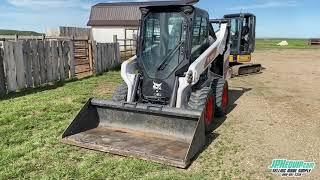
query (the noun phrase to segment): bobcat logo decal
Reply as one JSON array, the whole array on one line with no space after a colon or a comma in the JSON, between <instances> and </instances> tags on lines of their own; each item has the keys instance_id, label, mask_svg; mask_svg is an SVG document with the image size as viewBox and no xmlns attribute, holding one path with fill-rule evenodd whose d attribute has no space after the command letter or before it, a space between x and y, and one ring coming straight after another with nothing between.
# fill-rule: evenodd
<instances>
[{"instance_id":1,"label":"bobcat logo decal","mask_svg":"<svg viewBox=\"0 0 320 180\"><path fill-rule=\"evenodd\" d=\"M153 89L157 92L158 92L162 90L162 83L158 84L158 83L153 82Z\"/></svg>"}]
</instances>

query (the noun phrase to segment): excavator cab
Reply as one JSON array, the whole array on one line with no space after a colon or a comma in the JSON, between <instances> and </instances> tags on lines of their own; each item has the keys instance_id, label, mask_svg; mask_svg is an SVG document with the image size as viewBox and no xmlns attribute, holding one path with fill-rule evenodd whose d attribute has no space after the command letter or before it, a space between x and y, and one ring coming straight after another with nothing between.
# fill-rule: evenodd
<instances>
[{"instance_id":1,"label":"excavator cab","mask_svg":"<svg viewBox=\"0 0 320 180\"><path fill-rule=\"evenodd\" d=\"M256 16L252 14L248 13L240 13L238 14L229 14L224 16L224 18L230 21L230 37L231 51L231 55L229 61L232 62L241 63L250 62L251 60L251 53L253 53L255 49L255 34L256 20Z\"/></svg>"}]
</instances>

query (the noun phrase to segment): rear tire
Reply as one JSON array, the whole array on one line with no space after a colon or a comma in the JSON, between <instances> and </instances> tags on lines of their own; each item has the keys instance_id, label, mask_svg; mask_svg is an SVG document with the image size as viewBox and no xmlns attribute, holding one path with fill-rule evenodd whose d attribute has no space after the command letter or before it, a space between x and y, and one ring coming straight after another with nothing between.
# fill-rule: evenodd
<instances>
[{"instance_id":1,"label":"rear tire","mask_svg":"<svg viewBox=\"0 0 320 180\"><path fill-rule=\"evenodd\" d=\"M215 99L215 112L216 117L223 117L227 114L227 110L229 103L229 90L228 83L225 79L221 78L217 79L216 78L213 82L212 87L214 93Z\"/></svg>"},{"instance_id":2,"label":"rear tire","mask_svg":"<svg viewBox=\"0 0 320 180\"><path fill-rule=\"evenodd\" d=\"M122 102L127 100L128 88L126 83L124 82L122 82L117 88L114 93L112 99L112 100Z\"/></svg>"},{"instance_id":3,"label":"rear tire","mask_svg":"<svg viewBox=\"0 0 320 180\"><path fill-rule=\"evenodd\" d=\"M214 118L215 102L214 94L211 88L209 87L205 87L201 89L193 92L192 91L188 104L188 109L202 111L200 112L204 112L205 128L206 133L211 133L214 128L214 122L213 124Z\"/></svg>"}]
</instances>

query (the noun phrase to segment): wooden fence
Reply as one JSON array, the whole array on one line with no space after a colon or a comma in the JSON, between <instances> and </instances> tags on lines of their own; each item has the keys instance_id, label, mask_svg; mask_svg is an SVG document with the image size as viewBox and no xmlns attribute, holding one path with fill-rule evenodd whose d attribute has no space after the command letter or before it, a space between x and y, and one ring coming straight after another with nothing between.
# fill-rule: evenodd
<instances>
[{"instance_id":1,"label":"wooden fence","mask_svg":"<svg viewBox=\"0 0 320 180\"><path fill-rule=\"evenodd\" d=\"M0 95L7 94L5 93L20 91L26 88L31 88L57 81L63 81L67 79L74 78L76 75L76 69L77 65L74 57L75 53L74 48L73 41L68 40L64 41L60 40L19 40L15 42L11 41L3 41L3 48L0 48ZM90 64L91 70L94 74L100 74L120 64L120 60L119 45L115 43L107 44L98 44L94 42L90 42L90 56L92 60Z\"/></svg>"},{"instance_id":2,"label":"wooden fence","mask_svg":"<svg viewBox=\"0 0 320 180\"><path fill-rule=\"evenodd\" d=\"M5 93L6 95L7 90L5 82L6 82L6 80L4 72L3 57L3 50L4 49L0 48L0 96L4 95Z\"/></svg>"},{"instance_id":3,"label":"wooden fence","mask_svg":"<svg viewBox=\"0 0 320 180\"><path fill-rule=\"evenodd\" d=\"M59 32L60 32L59 36L74 37L89 37L90 40L92 36L91 28L87 28L71 27L59 27Z\"/></svg>"},{"instance_id":4,"label":"wooden fence","mask_svg":"<svg viewBox=\"0 0 320 180\"><path fill-rule=\"evenodd\" d=\"M100 74L121 64L121 62L119 44L115 43L98 43L94 42L92 43L93 59L94 59L93 62L94 71L96 74Z\"/></svg>"},{"instance_id":5,"label":"wooden fence","mask_svg":"<svg viewBox=\"0 0 320 180\"><path fill-rule=\"evenodd\" d=\"M73 46L71 41L48 41L28 40L22 41L20 40L16 42L6 41L3 42L3 52L2 56L3 66L0 70L1 78L6 80L0 85L3 92L13 92L27 88L36 87L48 83L56 81L63 81L75 76L75 71L73 61Z\"/></svg>"}]
</instances>

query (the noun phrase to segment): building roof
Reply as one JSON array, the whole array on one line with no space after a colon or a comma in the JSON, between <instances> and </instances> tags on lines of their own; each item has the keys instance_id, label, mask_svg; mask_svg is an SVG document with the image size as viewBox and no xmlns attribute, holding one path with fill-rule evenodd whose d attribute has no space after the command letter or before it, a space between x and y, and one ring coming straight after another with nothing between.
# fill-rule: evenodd
<instances>
[{"instance_id":1,"label":"building roof","mask_svg":"<svg viewBox=\"0 0 320 180\"><path fill-rule=\"evenodd\" d=\"M90 18L87 25L90 26L139 26L139 21L141 17L140 7L153 6L161 6L176 5L195 4L200 0L179 0L177 1L160 1L138 2L129 2L107 3L100 3L92 7L91 12Z\"/></svg>"},{"instance_id":2,"label":"building roof","mask_svg":"<svg viewBox=\"0 0 320 180\"><path fill-rule=\"evenodd\" d=\"M139 20L141 16L140 10L138 5L134 6L130 5L131 6L113 6L101 4L92 7L90 18L88 24L88 26L138 26L139 24Z\"/></svg>"}]
</instances>

